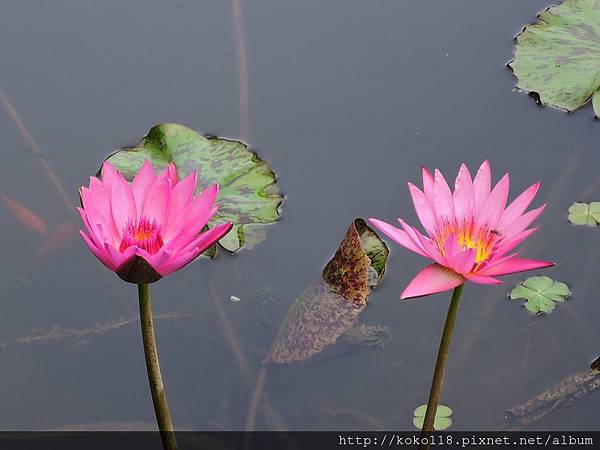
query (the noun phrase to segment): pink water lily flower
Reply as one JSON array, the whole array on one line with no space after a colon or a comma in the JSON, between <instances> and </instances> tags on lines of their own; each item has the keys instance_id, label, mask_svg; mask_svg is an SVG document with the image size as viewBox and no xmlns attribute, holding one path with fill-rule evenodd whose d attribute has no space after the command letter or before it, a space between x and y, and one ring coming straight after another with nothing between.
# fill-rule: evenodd
<instances>
[{"instance_id":1,"label":"pink water lily flower","mask_svg":"<svg viewBox=\"0 0 600 450\"><path fill-rule=\"evenodd\" d=\"M506 207L509 189L509 174L505 176L491 189L491 171L488 161L484 161L473 180L466 165L462 164L455 182L455 188L453 193L441 173L437 168L433 176L426 168L422 169L424 191L408 182L409 190L418 216L425 230L426 236L399 218L401 229L373 217L370 222L394 241L410 250L434 261L415 276L400 296L404 299L427 295L455 288L467 280L483 284L500 284L496 276L552 266L552 262L520 258L517 253L509 253L538 228L527 228L544 211L545 205L525 212L535 196L540 186L539 182L528 188Z\"/></svg>"},{"instance_id":2,"label":"pink water lily flower","mask_svg":"<svg viewBox=\"0 0 600 450\"><path fill-rule=\"evenodd\" d=\"M81 187L80 194L83 207L78 209L87 232L80 231L81 236L94 255L109 269L117 273L123 280L134 283L151 283L185 266L226 234L233 227L230 222L221 224L204 232L200 231L218 210L215 201L219 188L213 184L194 197L198 175L194 171L181 181L172 162L157 176L150 161L145 161L131 184L110 163L105 162L102 169L102 178L91 177L89 188Z\"/></svg>"}]
</instances>

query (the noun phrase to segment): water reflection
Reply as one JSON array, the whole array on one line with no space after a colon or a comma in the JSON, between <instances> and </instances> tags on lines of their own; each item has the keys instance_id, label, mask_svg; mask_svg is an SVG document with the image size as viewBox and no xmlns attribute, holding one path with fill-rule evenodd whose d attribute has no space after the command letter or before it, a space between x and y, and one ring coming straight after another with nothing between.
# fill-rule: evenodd
<instances>
[{"instance_id":1,"label":"water reflection","mask_svg":"<svg viewBox=\"0 0 600 450\"><path fill-rule=\"evenodd\" d=\"M511 93L515 81L503 66L512 55L512 36L548 2L544 0L519 4L462 1L460 6L429 1L407 3L350 1L325 4L312 0L288 4L264 0L241 5L247 72L248 138L276 171L289 200L282 221L269 230L268 238L253 250L188 267L176 280L165 280L156 289L155 314L175 313L197 318L157 321L159 351L177 429L243 429L264 353L256 349L273 340L276 329L255 326L253 302L244 302L264 287L276 291L285 311L313 279L351 218L379 214L387 221L412 208L403 183L417 179L421 163L451 172L489 157L493 167L510 172L513 185L524 189L533 174L544 181L539 196L548 203L539 234L528 243L527 254L562 261L549 275L567 282L575 294L567 306L541 321L503 300L521 277L509 277L503 286L483 290L475 285L465 290L442 402L453 406L454 429L490 429L502 422L505 411L578 372L596 355L600 332L594 321L599 314L595 282L597 230L574 229L565 218L571 202L598 200L598 127L586 111L567 116ZM50 233L68 220L76 224L77 189L112 150L133 143L156 122L176 122L219 136L240 137L240 73L231 2L180 2L174 7L163 2L35 2L26 0L8 5L0 18L0 81L27 134L5 106L0 109L0 132L3 138L0 191L21 202L46 221ZM413 408L425 402L445 308L443 296L401 303L397 295L421 263L407 254L392 250L385 279L360 320L388 327L394 338L382 352L355 352L345 357L325 357L271 370L265 388L271 411L258 409L256 429L390 428L412 429ZM73 339L9 347L2 352L3 407L0 422L3 429L44 429L102 423L149 423L153 421L137 327L125 326L76 346ZM136 315L135 293L97 265L76 238L56 250L42 251L43 240L3 210L0 232L2 291L0 341L26 336L36 329L78 330ZM569 408L556 410L529 427L548 429L597 429L597 399L593 395ZM63 195L45 168L49 163ZM31 139L44 155L35 154ZM230 303L231 294L243 301Z\"/></svg>"}]
</instances>

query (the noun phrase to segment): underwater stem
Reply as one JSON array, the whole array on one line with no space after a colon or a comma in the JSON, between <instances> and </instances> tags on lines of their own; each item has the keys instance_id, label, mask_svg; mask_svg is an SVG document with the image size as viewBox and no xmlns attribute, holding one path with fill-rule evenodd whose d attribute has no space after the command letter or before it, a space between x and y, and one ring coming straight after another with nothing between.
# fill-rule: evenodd
<instances>
[{"instance_id":1,"label":"underwater stem","mask_svg":"<svg viewBox=\"0 0 600 450\"><path fill-rule=\"evenodd\" d=\"M428 402L422 430L423 434L434 431L434 424L436 413L438 407L442 389L445 371L449 350L451 340L455 324L459 305L464 284L461 284L454 289L449 307L439 348ZM420 448L423 449L429 448L428 444Z\"/></svg>"},{"instance_id":2,"label":"underwater stem","mask_svg":"<svg viewBox=\"0 0 600 450\"><path fill-rule=\"evenodd\" d=\"M173 427L161 375L155 339L151 306L150 290L148 284L138 284L138 289L140 312L140 319L144 351L149 383L157 421L164 450L176 450L177 446Z\"/></svg>"}]
</instances>

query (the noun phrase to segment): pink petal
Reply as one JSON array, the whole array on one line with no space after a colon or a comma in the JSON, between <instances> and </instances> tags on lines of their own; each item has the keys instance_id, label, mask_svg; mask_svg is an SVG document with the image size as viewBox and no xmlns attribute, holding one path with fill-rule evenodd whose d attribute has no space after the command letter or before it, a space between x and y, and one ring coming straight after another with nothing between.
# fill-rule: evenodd
<instances>
[{"instance_id":1,"label":"pink petal","mask_svg":"<svg viewBox=\"0 0 600 450\"><path fill-rule=\"evenodd\" d=\"M137 245L129 247L122 253L115 248L111 245L105 242L103 251L110 256L116 267L115 271L118 271L124 264L128 263L130 259L134 258L138 249Z\"/></svg>"},{"instance_id":2,"label":"pink petal","mask_svg":"<svg viewBox=\"0 0 600 450\"><path fill-rule=\"evenodd\" d=\"M445 253L448 266L458 273L462 274L471 272L476 258L477 252L473 249L468 249L464 250L459 244L454 233L447 238L445 245Z\"/></svg>"},{"instance_id":3,"label":"pink petal","mask_svg":"<svg viewBox=\"0 0 600 450\"><path fill-rule=\"evenodd\" d=\"M219 185L213 184L205 189L193 199L185 212L180 215L178 219L174 220L165 231L163 238L166 242L171 239L183 229L187 229L189 236L193 236L200 232L215 212L214 207L214 203L219 191Z\"/></svg>"},{"instance_id":4,"label":"pink petal","mask_svg":"<svg viewBox=\"0 0 600 450\"><path fill-rule=\"evenodd\" d=\"M101 224L107 235L107 239L111 242L120 244L121 236L115 225L112 213L110 209L110 201L102 186L102 191L83 188L81 190L81 196L83 208L85 211L86 219L90 225L90 231L94 234L95 225Z\"/></svg>"},{"instance_id":5,"label":"pink petal","mask_svg":"<svg viewBox=\"0 0 600 450\"><path fill-rule=\"evenodd\" d=\"M116 268L116 266L110 257L105 251L104 249L99 249L90 239L87 234L80 230L79 232L84 241L86 245L102 264L106 266L109 270L114 271Z\"/></svg>"},{"instance_id":6,"label":"pink petal","mask_svg":"<svg viewBox=\"0 0 600 450\"><path fill-rule=\"evenodd\" d=\"M228 233L232 228L232 222L227 222L222 224L221 224L214 227L205 232L203 232L193 241L181 250L183 253L191 251L195 249L199 249L201 253Z\"/></svg>"},{"instance_id":7,"label":"pink petal","mask_svg":"<svg viewBox=\"0 0 600 450\"><path fill-rule=\"evenodd\" d=\"M115 168L106 160L103 164L101 173L102 179L102 183L106 191L109 195L113 187L119 178L119 174Z\"/></svg>"},{"instance_id":8,"label":"pink petal","mask_svg":"<svg viewBox=\"0 0 600 450\"><path fill-rule=\"evenodd\" d=\"M496 185L488 197L482 209L477 212L476 227L482 227L487 226L490 230L495 228L505 208L509 190L509 175L505 174L502 178Z\"/></svg>"},{"instance_id":9,"label":"pink petal","mask_svg":"<svg viewBox=\"0 0 600 450\"><path fill-rule=\"evenodd\" d=\"M432 206L423 192L411 183L408 183L409 190L411 195L416 213L424 228L432 235L435 231L437 222L435 215L430 206Z\"/></svg>"},{"instance_id":10,"label":"pink petal","mask_svg":"<svg viewBox=\"0 0 600 450\"><path fill-rule=\"evenodd\" d=\"M173 187L178 183L179 179L177 169L174 163L170 162L168 163L166 170L167 170L168 178L171 182L171 186Z\"/></svg>"},{"instance_id":11,"label":"pink petal","mask_svg":"<svg viewBox=\"0 0 600 450\"><path fill-rule=\"evenodd\" d=\"M135 200L138 215L137 219L140 219L139 215L142 211L146 197L156 179L156 174L152 165L148 160L144 160L142 166L135 176L131 186Z\"/></svg>"},{"instance_id":12,"label":"pink petal","mask_svg":"<svg viewBox=\"0 0 600 450\"><path fill-rule=\"evenodd\" d=\"M538 227L534 227L526 230L516 235L508 237L508 238L501 240L496 251L496 256L500 256L504 255L513 249L526 239L533 233L538 230Z\"/></svg>"},{"instance_id":13,"label":"pink petal","mask_svg":"<svg viewBox=\"0 0 600 450\"><path fill-rule=\"evenodd\" d=\"M104 228L101 223L91 223L89 219L89 214L85 210L81 208L77 208L83 223L89 236L91 240L97 248L102 248L107 238L105 233Z\"/></svg>"},{"instance_id":14,"label":"pink petal","mask_svg":"<svg viewBox=\"0 0 600 450\"><path fill-rule=\"evenodd\" d=\"M477 275L472 273L470 274L465 274L464 277L469 281L479 284L501 284L503 283L499 280L491 277L492 276L487 276Z\"/></svg>"},{"instance_id":15,"label":"pink petal","mask_svg":"<svg viewBox=\"0 0 600 450\"><path fill-rule=\"evenodd\" d=\"M117 178L114 181L110 195L110 199L112 214L117 232L119 233L120 238L128 221L133 220L137 217L136 205L132 190L128 182L123 178L121 174L117 174Z\"/></svg>"},{"instance_id":16,"label":"pink petal","mask_svg":"<svg viewBox=\"0 0 600 450\"><path fill-rule=\"evenodd\" d=\"M436 264L432 264L421 270L411 281L401 295L401 299L418 297L445 291L456 287L464 283L464 277L458 274L449 268Z\"/></svg>"},{"instance_id":17,"label":"pink petal","mask_svg":"<svg viewBox=\"0 0 600 450\"><path fill-rule=\"evenodd\" d=\"M479 214L481 211L491 191L491 171L489 163L486 159L480 167L473 182L475 214Z\"/></svg>"},{"instance_id":18,"label":"pink petal","mask_svg":"<svg viewBox=\"0 0 600 450\"><path fill-rule=\"evenodd\" d=\"M419 233L415 229L415 233L418 240L428 257L435 261L439 264L444 266L448 266L446 259L442 255L436 244L426 237Z\"/></svg>"},{"instance_id":19,"label":"pink petal","mask_svg":"<svg viewBox=\"0 0 600 450\"><path fill-rule=\"evenodd\" d=\"M369 222L373 225L392 240L406 248L414 252L423 256L428 257L428 256L423 249L416 245L406 232L395 227L385 222L375 218L370 218Z\"/></svg>"},{"instance_id":20,"label":"pink petal","mask_svg":"<svg viewBox=\"0 0 600 450\"><path fill-rule=\"evenodd\" d=\"M518 196L506 209L502 215L497 227L500 229L505 227L522 215L530 204L537 193L541 184L540 181L531 186Z\"/></svg>"},{"instance_id":21,"label":"pink petal","mask_svg":"<svg viewBox=\"0 0 600 450\"><path fill-rule=\"evenodd\" d=\"M143 210L140 217L146 217L150 222L155 221L157 225L162 227L165 221L169 205L169 201L171 189L171 182L167 179L159 180L157 179L147 196L144 205Z\"/></svg>"},{"instance_id":22,"label":"pink petal","mask_svg":"<svg viewBox=\"0 0 600 450\"><path fill-rule=\"evenodd\" d=\"M541 206L522 215L517 219L510 224L502 228L498 228L498 230L502 235L507 236L511 236L516 235L520 233L525 230L528 226L540 216L544 209L545 209L546 205L545 204Z\"/></svg>"},{"instance_id":23,"label":"pink petal","mask_svg":"<svg viewBox=\"0 0 600 450\"><path fill-rule=\"evenodd\" d=\"M165 223L163 225L163 235L171 235L170 227L177 227L177 225L184 216L188 207L191 202L196 187L197 177L197 172L193 171L183 180L176 185L171 192L168 216Z\"/></svg>"},{"instance_id":24,"label":"pink petal","mask_svg":"<svg viewBox=\"0 0 600 450\"><path fill-rule=\"evenodd\" d=\"M434 178L429 170L424 166L422 166L423 190L424 193L428 200L430 205L434 205L434 185L435 183Z\"/></svg>"},{"instance_id":25,"label":"pink petal","mask_svg":"<svg viewBox=\"0 0 600 450\"><path fill-rule=\"evenodd\" d=\"M460 226L470 222L472 220L474 213L474 202L473 183L468 169L465 164L462 164L455 182L455 189L453 195L454 209L457 222Z\"/></svg>"},{"instance_id":26,"label":"pink petal","mask_svg":"<svg viewBox=\"0 0 600 450\"><path fill-rule=\"evenodd\" d=\"M163 264L159 269L155 268L160 275L165 276L178 270L185 266L191 262L201 254L201 252L198 248L190 252L180 254L172 258L165 264Z\"/></svg>"},{"instance_id":27,"label":"pink petal","mask_svg":"<svg viewBox=\"0 0 600 450\"><path fill-rule=\"evenodd\" d=\"M457 254L451 264L451 266L457 273L462 274L466 274L471 272L475 263L477 252L475 249L467 249Z\"/></svg>"},{"instance_id":28,"label":"pink petal","mask_svg":"<svg viewBox=\"0 0 600 450\"><path fill-rule=\"evenodd\" d=\"M406 232L416 246L422 249L426 257L435 261L443 265L446 265L445 259L442 256L439 250L429 237L424 236L424 235L414 228L405 223L400 217L398 220L401 225L402 229Z\"/></svg>"},{"instance_id":29,"label":"pink petal","mask_svg":"<svg viewBox=\"0 0 600 450\"><path fill-rule=\"evenodd\" d=\"M515 255L495 264L493 263L483 269L477 271L477 275L492 276L498 276L541 268L553 266L556 263L531 259L520 258Z\"/></svg>"},{"instance_id":30,"label":"pink petal","mask_svg":"<svg viewBox=\"0 0 600 450\"><path fill-rule=\"evenodd\" d=\"M434 189L434 207L438 225L455 223L454 205L452 193L445 179L440 171L436 169L434 178L435 182Z\"/></svg>"}]
</instances>

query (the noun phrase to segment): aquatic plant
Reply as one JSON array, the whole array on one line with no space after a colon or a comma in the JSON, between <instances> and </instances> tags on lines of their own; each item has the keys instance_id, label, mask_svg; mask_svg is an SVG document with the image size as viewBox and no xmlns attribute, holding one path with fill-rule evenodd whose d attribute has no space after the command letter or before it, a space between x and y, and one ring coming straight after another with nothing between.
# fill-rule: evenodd
<instances>
[{"instance_id":1,"label":"aquatic plant","mask_svg":"<svg viewBox=\"0 0 600 450\"><path fill-rule=\"evenodd\" d=\"M395 242L435 262L418 273L400 295L403 299L423 296L454 289L440 344L428 405L423 427L424 432L433 431L435 413L439 402L448 352L464 282L469 281L481 284L496 284L501 283L497 276L551 266L552 262L521 258L517 253L508 253L538 229L528 227L543 212L544 205L525 213L539 189L540 183L535 183L518 196L510 205L506 206L509 189L509 175L505 174L492 190L491 184L492 178L489 162L484 161L473 180L466 165L462 164L455 182L455 188L453 193L441 172L437 168L433 174L423 167L423 192L411 183L407 183L416 212L427 234L423 234L400 219L401 229L373 217L370 222Z\"/></svg>"},{"instance_id":2,"label":"aquatic plant","mask_svg":"<svg viewBox=\"0 0 600 450\"><path fill-rule=\"evenodd\" d=\"M556 281L546 276L535 276L528 278L516 286L511 292L509 297L511 300L524 299L526 302L524 306L528 311L538 314L547 314L552 312L555 308L557 302L564 302L571 293L567 284Z\"/></svg>"},{"instance_id":3,"label":"aquatic plant","mask_svg":"<svg viewBox=\"0 0 600 450\"><path fill-rule=\"evenodd\" d=\"M207 231L201 232L218 210L215 200L219 190L218 185L212 185L194 196L198 176L195 171L180 181L175 166L169 163L163 172L157 175L150 162L145 161L130 184L109 162L104 162L101 178L91 177L89 188L81 187L80 195L83 208L78 209L87 232L79 231L90 251L109 269L113 271L123 280L138 285L138 291L143 342L150 387L158 424L165 449L175 449L176 445L169 411L159 366L153 327L149 284L184 267L226 234L232 227L231 221L217 225Z\"/></svg>"},{"instance_id":4,"label":"aquatic plant","mask_svg":"<svg viewBox=\"0 0 600 450\"><path fill-rule=\"evenodd\" d=\"M241 247L252 248L265 239L267 225L279 220L283 197L277 184L277 177L266 160L262 159L245 144L238 141L203 135L180 124L167 123L156 125L150 129L147 135L134 147L121 149L108 157L108 161L128 179L132 180L145 160L150 161L156 170L160 170L172 163L181 177L198 171L198 189L203 189L212 184L219 184L219 210L207 224L211 229L215 224L227 221L233 224L231 231L218 241L219 246L230 252L237 252ZM207 256L214 256L215 247L206 251Z\"/></svg>"},{"instance_id":5,"label":"aquatic plant","mask_svg":"<svg viewBox=\"0 0 600 450\"><path fill-rule=\"evenodd\" d=\"M539 14L537 23L526 26L520 34L516 36L516 47L514 59L508 66L518 79L517 88L525 91L540 104L549 104L571 112L583 106L591 100L595 116L600 117L600 82L596 62L599 56L600 30L600 11L595 0L565 0L558 5L549 7Z\"/></svg>"}]
</instances>

